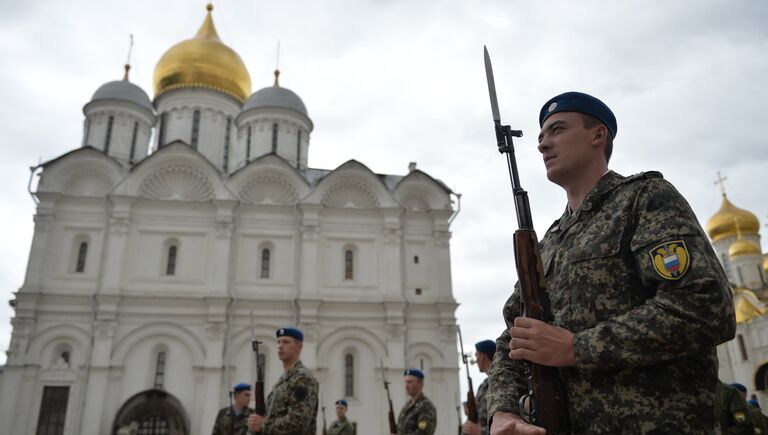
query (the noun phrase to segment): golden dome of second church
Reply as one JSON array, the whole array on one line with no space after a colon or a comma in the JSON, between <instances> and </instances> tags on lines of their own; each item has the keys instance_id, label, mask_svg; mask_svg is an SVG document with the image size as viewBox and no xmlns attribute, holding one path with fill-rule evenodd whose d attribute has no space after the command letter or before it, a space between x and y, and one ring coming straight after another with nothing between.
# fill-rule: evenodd
<instances>
[{"instance_id":1,"label":"golden dome of second church","mask_svg":"<svg viewBox=\"0 0 768 435\"><path fill-rule=\"evenodd\" d=\"M174 89L188 87L196 87L213 89L230 95L242 103L251 94L251 83L249 74L240 56L233 50L221 42L214 26L211 14L213 7L209 4L207 8L208 12L206 17L195 37L178 43L165 52L155 67L154 76L154 84L155 98L165 92Z\"/></svg>"},{"instance_id":2,"label":"golden dome of second church","mask_svg":"<svg viewBox=\"0 0 768 435\"><path fill-rule=\"evenodd\" d=\"M706 226L706 230L712 240L716 241L729 236L735 236L737 233L737 224L742 234L757 234L759 230L760 226L758 219L754 214L746 210L737 207L732 204L723 193L723 201L720 208L709 220Z\"/></svg>"}]
</instances>

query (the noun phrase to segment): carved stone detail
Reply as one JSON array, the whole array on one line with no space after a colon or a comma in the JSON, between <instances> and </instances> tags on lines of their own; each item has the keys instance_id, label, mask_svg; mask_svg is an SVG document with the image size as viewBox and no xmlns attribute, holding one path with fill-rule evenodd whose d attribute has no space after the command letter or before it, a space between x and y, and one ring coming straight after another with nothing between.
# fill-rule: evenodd
<instances>
[{"instance_id":1,"label":"carved stone detail","mask_svg":"<svg viewBox=\"0 0 768 435\"><path fill-rule=\"evenodd\" d=\"M265 174L256 177L251 180L240 190L239 195L242 200L248 203L258 204L295 205L298 201L298 195L294 187L288 181L283 178L278 176Z\"/></svg>"},{"instance_id":2,"label":"carved stone detail","mask_svg":"<svg viewBox=\"0 0 768 435\"><path fill-rule=\"evenodd\" d=\"M77 196L103 197L107 194L114 184L114 180L105 172L96 168L91 167L78 170L67 177L63 184L62 191L63 194Z\"/></svg>"},{"instance_id":3,"label":"carved stone detail","mask_svg":"<svg viewBox=\"0 0 768 435\"><path fill-rule=\"evenodd\" d=\"M202 172L189 166L176 164L163 167L152 174L143 181L139 189L139 195L148 199L166 200L207 201L213 198L214 194L214 190L212 184Z\"/></svg>"},{"instance_id":4,"label":"carved stone detail","mask_svg":"<svg viewBox=\"0 0 768 435\"><path fill-rule=\"evenodd\" d=\"M379 207L379 203L375 195L369 190L368 186L363 183L352 180L343 180L336 183L328 189L323 197L322 202L325 206L335 208L352 208L371 209Z\"/></svg>"},{"instance_id":5,"label":"carved stone detail","mask_svg":"<svg viewBox=\"0 0 768 435\"><path fill-rule=\"evenodd\" d=\"M96 337L103 338L112 338L116 331L117 327L117 323L114 321L97 321L95 324L95 333Z\"/></svg>"}]
</instances>

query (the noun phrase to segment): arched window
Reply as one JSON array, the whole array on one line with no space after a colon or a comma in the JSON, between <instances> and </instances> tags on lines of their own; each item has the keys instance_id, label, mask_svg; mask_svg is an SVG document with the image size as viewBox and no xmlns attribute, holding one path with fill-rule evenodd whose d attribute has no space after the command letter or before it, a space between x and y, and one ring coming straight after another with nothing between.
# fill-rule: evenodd
<instances>
[{"instance_id":1,"label":"arched window","mask_svg":"<svg viewBox=\"0 0 768 435\"><path fill-rule=\"evenodd\" d=\"M247 138L246 157L246 165L250 160L251 153L252 135L252 125L248 126L247 134Z\"/></svg>"},{"instance_id":2,"label":"arched window","mask_svg":"<svg viewBox=\"0 0 768 435\"><path fill-rule=\"evenodd\" d=\"M86 261L88 246L88 242L82 242L79 244L75 270L76 273L83 273L85 270Z\"/></svg>"},{"instance_id":3,"label":"arched window","mask_svg":"<svg viewBox=\"0 0 768 435\"><path fill-rule=\"evenodd\" d=\"M225 173L228 172L228 167L230 144L230 139L232 119L230 116L227 120L225 132L225 137L223 153L223 170Z\"/></svg>"},{"instance_id":4,"label":"arched window","mask_svg":"<svg viewBox=\"0 0 768 435\"><path fill-rule=\"evenodd\" d=\"M191 136L191 146L193 149L197 149L198 145L199 132L200 116L200 110L195 110L193 114L193 120Z\"/></svg>"},{"instance_id":5,"label":"arched window","mask_svg":"<svg viewBox=\"0 0 768 435\"><path fill-rule=\"evenodd\" d=\"M345 280L350 280L354 279L354 253L352 249L346 249L344 255L344 274Z\"/></svg>"},{"instance_id":6,"label":"arched window","mask_svg":"<svg viewBox=\"0 0 768 435\"><path fill-rule=\"evenodd\" d=\"M264 248L261 252L261 267L260 278L269 278L270 272L270 268L271 252L269 248Z\"/></svg>"},{"instance_id":7,"label":"arched window","mask_svg":"<svg viewBox=\"0 0 768 435\"><path fill-rule=\"evenodd\" d=\"M165 145L166 132L167 124L167 112L163 112L160 116L160 121L158 137L158 149Z\"/></svg>"},{"instance_id":8,"label":"arched window","mask_svg":"<svg viewBox=\"0 0 768 435\"><path fill-rule=\"evenodd\" d=\"M175 275L176 270L177 256L177 251L178 249L176 245L172 245L168 247L168 250L166 268L166 275L172 276Z\"/></svg>"},{"instance_id":9,"label":"arched window","mask_svg":"<svg viewBox=\"0 0 768 435\"><path fill-rule=\"evenodd\" d=\"M110 145L111 139L112 130L113 128L114 118L115 117L111 116L108 119L107 130L104 145L104 153L108 153Z\"/></svg>"},{"instance_id":10,"label":"arched window","mask_svg":"<svg viewBox=\"0 0 768 435\"><path fill-rule=\"evenodd\" d=\"M275 153L277 152L278 136L278 125L277 123L273 123L272 128L272 152Z\"/></svg>"},{"instance_id":11,"label":"arched window","mask_svg":"<svg viewBox=\"0 0 768 435\"><path fill-rule=\"evenodd\" d=\"M163 389L164 385L164 380L166 360L166 351L161 351L157 353L156 362L156 368L154 380L154 389Z\"/></svg>"},{"instance_id":12,"label":"arched window","mask_svg":"<svg viewBox=\"0 0 768 435\"><path fill-rule=\"evenodd\" d=\"M345 372L344 381L345 389L344 389L346 397L354 397L354 356L349 353L345 355Z\"/></svg>"},{"instance_id":13,"label":"arched window","mask_svg":"<svg viewBox=\"0 0 768 435\"><path fill-rule=\"evenodd\" d=\"M69 387L65 386L44 386L39 415L36 434L41 435L55 434L56 435L63 434L64 430L67 407L69 392Z\"/></svg>"},{"instance_id":14,"label":"arched window","mask_svg":"<svg viewBox=\"0 0 768 435\"><path fill-rule=\"evenodd\" d=\"M170 435L171 433L170 427L168 422L164 416L158 415L154 415L143 418L140 422L137 433L139 435Z\"/></svg>"},{"instance_id":15,"label":"arched window","mask_svg":"<svg viewBox=\"0 0 768 435\"><path fill-rule=\"evenodd\" d=\"M297 159L296 167L298 168L300 167L301 155L301 130L297 130L297 155L296 159Z\"/></svg>"},{"instance_id":16,"label":"arched window","mask_svg":"<svg viewBox=\"0 0 768 435\"><path fill-rule=\"evenodd\" d=\"M748 356L746 344L744 340L743 335L739 334L738 334L737 338L738 340L738 344L740 352L742 359L742 361L746 361L748 360Z\"/></svg>"},{"instance_id":17,"label":"arched window","mask_svg":"<svg viewBox=\"0 0 768 435\"><path fill-rule=\"evenodd\" d=\"M134 162L135 154L135 147L137 138L138 128L138 122L134 122L131 144L129 159L129 163L133 163Z\"/></svg>"}]
</instances>

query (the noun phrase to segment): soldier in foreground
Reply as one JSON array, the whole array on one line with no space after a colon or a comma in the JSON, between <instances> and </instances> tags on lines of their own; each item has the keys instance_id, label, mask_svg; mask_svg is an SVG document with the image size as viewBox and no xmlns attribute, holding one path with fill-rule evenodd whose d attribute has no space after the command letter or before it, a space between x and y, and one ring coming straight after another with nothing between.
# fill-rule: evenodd
<instances>
[{"instance_id":1,"label":"soldier in foreground","mask_svg":"<svg viewBox=\"0 0 768 435\"><path fill-rule=\"evenodd\" d=\"M492 434L545 434L544 429L522 421L518 400L528 392L525 361L558 369L565 389L565 413L572 434L648 434L652 433L705 434L715 433L715 392L718 380L715 346L733 338L735 331L734 309L725 274L707 238L690 207L680 193L656 171L625 177L607 169L617 131L616 119L610 109L598 99L582 93L570 92L554 97L541 108L539 119L541 128L538 148L549 180L565 189L567 204L562 217L553 223L541 241L541 265L547 283L546 300L552 319L549 323L520 316L520 292L516 290L502 309L507 328L496 342L498 351L490 368L488 402Z\"/></svg>"},{"instance_id":2,"label":"soldier in foreground","mask_svg":"<svg viewBox=\"0 0 768 435\"><path fill-rule=\"evenodd\" d=\"M318 384L310 370L305 367L300 360L300 355L303 345L303 334L298 328L281 328L276 331L278 357L283 364L284 372L267 398L267 416L251 415L248 422L251 430L266 435L315 435L318 400Z\"/></svg>"},{"instance_id":3,"label":"soldier in foreground","mask_svg":"<svg viewBox=\"0 0 768 435\"><path fill-rule=\"evenodd\" d=\"M398 433L393 435L430 435L434 434L436 427L436 409L432 403L423 393L424 381L425 375L420 369L407 369L404 374L404 379L405 389L410 399L403 407L398 417L397 426Z\"/></svg>"},{"instance_id":4,"label":"soldier in foreground","mask_svg":"<svg viewBox=\"0 0 768 435\"><path fill-rule=\"evenodd\" d=\"M329 435L355 435L355 429L351 422L347 419L346 415L348 408L347 400L341 399L335 402L335 407L337 420L332 423L327 431Z\"/></svg>"},{"instance_id":5,"label":"soldier in foreground","mask_svg":"<svg viewBox=\"0 0 768 435\"><path fill-rule=\"evenodd\" d=\"M250 415L254 413L254 410L248 407L251 397L251 385L244 383L239 383L233 387L233 391L232 402L230 406L223 408L218 412L213 428L212 435L246 435L248 431L248 419Z\"/></svg>"},{"instance_id":6,"label":"soldier in foreground","mask_svg":"<svg viewBox=\"0 0 768 435\"><path fill-rule=\"evenodd\" d=\"M463 433L471 435L489 435L487 398L488 380L487 377L479 386L475 397L478 414L478 424L468 421L463 424ZM496 350L496 345L494 341L490 340L485 340L475 344L476 351L475 355L476 363L481 373L487 373L489 369Z\"/></svg>"}]
</instances>

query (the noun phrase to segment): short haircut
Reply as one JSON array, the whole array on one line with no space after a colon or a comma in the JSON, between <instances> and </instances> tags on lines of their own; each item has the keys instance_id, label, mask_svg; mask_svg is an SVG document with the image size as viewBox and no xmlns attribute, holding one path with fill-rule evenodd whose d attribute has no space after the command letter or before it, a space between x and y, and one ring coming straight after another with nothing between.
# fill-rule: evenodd
<instances>
[{"instance_id":1,"label":"short haircut","mask_svg":"<svg viewBox=\"0 0 768 435\"><path fill-rule=\"evenodd\" d=\"M595 127L599 125L605 125L603 122L593 116L582 113L579 113L582 119L584 127L588 129ZM606 144L604 152L605 158L608 163L612 154L613 144L613 138L610 131L606 125L607 135Z\"/></svg>"}]
</instances>

